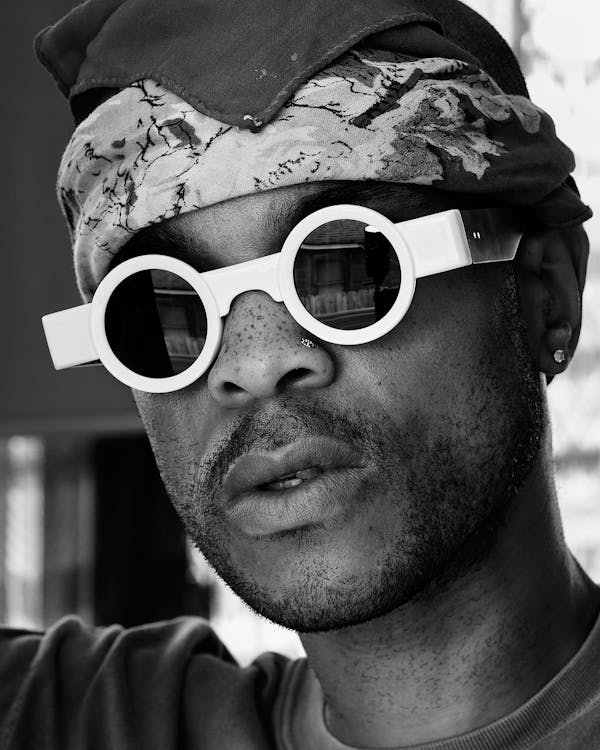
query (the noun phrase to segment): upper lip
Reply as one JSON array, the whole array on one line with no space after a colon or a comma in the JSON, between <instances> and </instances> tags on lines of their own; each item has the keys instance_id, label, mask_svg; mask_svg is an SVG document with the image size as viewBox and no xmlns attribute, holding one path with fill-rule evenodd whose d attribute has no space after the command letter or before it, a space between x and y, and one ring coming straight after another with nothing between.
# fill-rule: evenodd
<instances>
[{"instance_id":1,"label":"upper lip","mask_svg":"<svg viewBox=\"0 0 600 750\"><path fill-rule=\"evenodd\" d=\"M366 463L358 452L346 443L325 437L315 437L299 440L274 452L252 452L244 454L237 459L227 472L222 485L222 496L225 502L231 501L241 494L250 491L263 484L267 484L287 475L313 467L328 469L363 467Z\"/></svg>"}]
</instances>

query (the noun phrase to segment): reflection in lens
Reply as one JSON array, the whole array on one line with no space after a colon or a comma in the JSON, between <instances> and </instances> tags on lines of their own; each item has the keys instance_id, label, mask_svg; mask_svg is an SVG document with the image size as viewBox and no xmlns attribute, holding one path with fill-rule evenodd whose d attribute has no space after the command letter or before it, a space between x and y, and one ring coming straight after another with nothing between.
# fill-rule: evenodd
<instances>
[{"instance_id":1,"label":"reflection in lens","mask_svg":"<svg viewBox=\"0 0 600 750\"><path fill-rule=\"evenodd\" d=\"M114 354L125 366L142 376L156 378L168 377L186 370L197 358L205 345L207 324L204 306L199 296L187 282L175 274L161 270L145 270L133 274L122 281L113 292L108 302L105 317L107 339Z\"/></svg>"},{"instance_id":2,"label":"reflection in lens","mask_svg":"<svg viewBox=\"0 0 600 750\"><path fill-rule=\"evenodd\" d=\"M355 330L367 327L382 319L390 310L397 298L401 281L401 271L397 255L390 241L380 232L363 222L339 218L321 225L307 236L298 251L294 265L294 279L297 292L307 311L321 322L336 329Z\"/></svg>"}]
</instances>

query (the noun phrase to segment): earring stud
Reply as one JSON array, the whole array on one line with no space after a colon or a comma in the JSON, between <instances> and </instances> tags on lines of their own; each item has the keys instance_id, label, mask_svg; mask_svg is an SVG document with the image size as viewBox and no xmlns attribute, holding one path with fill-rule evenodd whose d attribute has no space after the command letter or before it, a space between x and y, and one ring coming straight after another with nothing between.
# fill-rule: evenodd
<instances>
[{"instance_id":1,"label":"earring stud","mask_svg":"<svg viewBox=\"0 0 600 750\"><path fill-rule=\"evenodd\" d=\"M304 346L308 348L315 348L315 343L311 340L307 338L302 338L300 343Z\"/></svg>"},{"instance_id":2,"label":"earring stud","mask_svg":"<svg viewBox=\"0 0 600 750\"><path fill-rule=\"evenodd\" d=\"M567 359L567 355L565 351L566 350L559 349L554 352L553 357L556 363L559 364L563 364Z\"/></svg>"}]
</instances>

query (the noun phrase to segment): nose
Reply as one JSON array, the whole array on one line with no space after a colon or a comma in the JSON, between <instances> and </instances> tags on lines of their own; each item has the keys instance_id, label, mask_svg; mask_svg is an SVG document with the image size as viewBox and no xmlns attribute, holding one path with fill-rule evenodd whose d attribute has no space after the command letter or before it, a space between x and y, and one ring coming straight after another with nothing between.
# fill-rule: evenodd
<instances>
[{"instance_id":1,"label":"nose","mask_svg":"<svg viewBox=\"0 0 600 750\"><path fill-rule=\"evenodd\" d=\"M310 338L288 313L283 303L277 303L264 292L246 292L235 299L225 320L220 351L208 375L208 389L217 402L227 408L240 408L248 405L255 400L275 396L285 391L323 388L333 381L335 371L334 362L330 354L318 343L312 348L302 344L303 337Z\"/></svg>"}]
</instances>

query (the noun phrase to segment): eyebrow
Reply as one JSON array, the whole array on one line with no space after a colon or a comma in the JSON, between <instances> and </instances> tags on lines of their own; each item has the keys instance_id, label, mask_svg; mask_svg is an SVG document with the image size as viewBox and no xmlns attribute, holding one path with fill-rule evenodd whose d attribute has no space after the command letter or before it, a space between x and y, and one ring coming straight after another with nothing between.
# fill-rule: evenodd
<instances>
[{"instance_id":1,"label":"eyebrow","mask_svg":"<svg viewBox=\"0 0 600 750\"><path fill-rule=\"evenodd\" d=\"M173 227L156 224L148 227L140 231L119 250L113 261L113 267L130 258L153 254L167 255L190 265L200 272L208 271L215 267L215 263L211 262L207 252L201 253L188 240L185 235Z\"/></svg>"},{"instance_id":2,"label":"eyebrow","mask_svg":"<svg viewBox=\"0 0 600 750\"><path fill-rule=\"evenodd\" d=\"M452 200L443 193L423 186L375 181L370 180L361 182L334 183L317 194L308 194L296 200L292 206L283 207L279 210L277 218L289 224L290 229L307 216L315 211L332 205L346 203L364 205L368 204L394 222L404 221L445 210L452 207L460 207L462 203L468 204L469 198L454 195Z\"/></svg>"}]
</instances>

